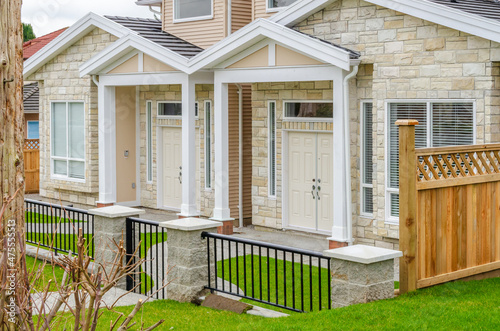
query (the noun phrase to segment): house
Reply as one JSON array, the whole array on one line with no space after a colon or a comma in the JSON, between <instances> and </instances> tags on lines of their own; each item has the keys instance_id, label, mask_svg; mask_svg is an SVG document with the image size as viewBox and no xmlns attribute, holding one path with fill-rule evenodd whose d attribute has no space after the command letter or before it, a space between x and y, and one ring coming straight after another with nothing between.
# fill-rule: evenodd
<instances>
[{"instance_id":1,"label":"house","mask_svg":"<svg viewBox=\"0 0 500 331\"><path fill-rule=\"evenodd\" d=\"M179 0L140 0L136 5L149 6L161 15L161 20L108 16L86 15L27 61L24 70L25 78L39 83L42 156L40 192L43 196L102 206L116 203L179 211L179 217L205 216L225 223L224 232L231 233L233 224L246 224L275 229L290 229L328 235L333 248L352 242L398 248L398 137L395 119L413 118L418 120L417 147L488 143L500 141L500 3L486 0L460 0L456 2L440 0L282 0L198 0L184 3Z\"/></svg>"},{"instance_id":2,"label":"house","mask_svg":"<svg viewBox=\"0 0 500 331\"><path fill-rule=\"evenodd\" d=\"M25 139L39 139L39 118L38 114L39 110L39 90L37 82L25 82L23 89L23 99L25 119ZM66 27L43 36L27 41L23 43L23 60L25 61L59 35L66 30Z\"/></svg>"}]
</instances>

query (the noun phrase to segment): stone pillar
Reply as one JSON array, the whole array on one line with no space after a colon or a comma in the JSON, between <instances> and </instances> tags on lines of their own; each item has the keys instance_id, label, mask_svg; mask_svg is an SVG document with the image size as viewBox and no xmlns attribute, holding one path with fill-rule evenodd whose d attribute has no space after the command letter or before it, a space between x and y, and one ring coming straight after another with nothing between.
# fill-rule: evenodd
<instances>
[{"instance_id":1,"label":"stone pillar","mask_svg":"<svg viewBox=\"0 0 500 331\"><path fill-rule=\"evenodd\" d=\"M123 238L125 242L126 236L125 230L127 217L137 217L146 212L143 210L116 205L89 210L89 214L94 215L94 239L95 247L94 260L96 264L108 265L110 270L115 256L113 239L117 243ZM116 286L126 290L126 279L125 278Z\"/></svg>"},{"instance_id":2,"label":"stone pillar","mask_svg":"<svg viewBox=\"0 0 500 331\"><path fill-rule=\"evenodd\" d=\"M388 249L363 245L355 245L324 251L324 255L332 258L331 264L332 276L332 289L331 293L332 307L336 308L394 297L394 259L402 256L402 252Z\"/></svg>"},{"instance_id":3,"label":"stone pillar","mask_svg":"<svg viewBox=\"0 0 500 331\"><path fill-rule=\"evenodd\" d=\"M168 240L168 262L169 272L167 276L167 281L169 284L166 288L167 298L181 302L189 302L198 297L200 293L208 283L208 270L207 247L206 239L202 239L201 232L216 232L218 227L223 223L197 218L185 218L183 219L160 223L160 226L167 228ZM211 268L214 264L214 259L213 252L211 252Z\"/></svg>"}]
</instances>

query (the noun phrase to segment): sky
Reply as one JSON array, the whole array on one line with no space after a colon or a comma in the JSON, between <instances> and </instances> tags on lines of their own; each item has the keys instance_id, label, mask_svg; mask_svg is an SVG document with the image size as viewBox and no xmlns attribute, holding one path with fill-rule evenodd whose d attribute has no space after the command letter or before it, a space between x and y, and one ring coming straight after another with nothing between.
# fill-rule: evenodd
<instances>
[{"instance_id":1,"label":"sky","mask_svg":"<svg viewBox=\"0 0 500 331\"><path fill-rule=\"evenodd\" d=\"M39 37L64 27L69 27L79 19L89 12L93 12L102 15L108 15L138 17L153 18L153 14L150 12L148 7L135 5L135 0L23 0L22 11L22 23L32 23L36 37Z\"/></svg>"}]
</instances>

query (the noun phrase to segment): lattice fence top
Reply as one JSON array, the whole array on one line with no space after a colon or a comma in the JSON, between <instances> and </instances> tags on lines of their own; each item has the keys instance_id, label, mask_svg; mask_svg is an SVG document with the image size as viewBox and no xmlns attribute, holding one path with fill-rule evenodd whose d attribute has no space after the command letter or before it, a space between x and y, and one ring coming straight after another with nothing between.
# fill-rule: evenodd
<instances>
[{"instance_id":1,"label":"lattice fence top","mask_svg":"<svg viewBox=\"0 0 500 331\"><path fill-rule=\"evenodd\" d=\"M39 139L25 139L24 148L26 150L36 150L40 149L40 146Z\"/></svg>"},{"instance_id":2,"label":"lattice fence top","mask_svg":"<svg viewBox=\"0 0 500 331\"><path fill-rule=\"evenodd\" d=\"M444 149L442 153L437 149L430 153L426 154L425 151L432 151L432 149L426 149L418 150L417 154L417 178L418 182L434 181L472 177L495 174L500 174L500 146L496 144L489 146L485 145L480 148L476 146L464 146L463 149L453 148Z\"/></svg>"}]
</instances>

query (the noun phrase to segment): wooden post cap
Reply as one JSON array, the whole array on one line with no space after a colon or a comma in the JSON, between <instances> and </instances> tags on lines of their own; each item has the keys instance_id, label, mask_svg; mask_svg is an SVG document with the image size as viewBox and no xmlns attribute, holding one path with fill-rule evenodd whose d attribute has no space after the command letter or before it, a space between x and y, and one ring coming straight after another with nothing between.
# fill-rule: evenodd
<instances>
[{"instance_id":1,"label":"wooden post cap","mask_svg":"<svg viewBox=\"0 0 500 331\"><path fill-rule=\"evenodd\" d=\"M420 123L416 120L409 119L407 120L397 120L395 124L399 126L414 126L419 124Z\"/></svg>"}]
</instances>

